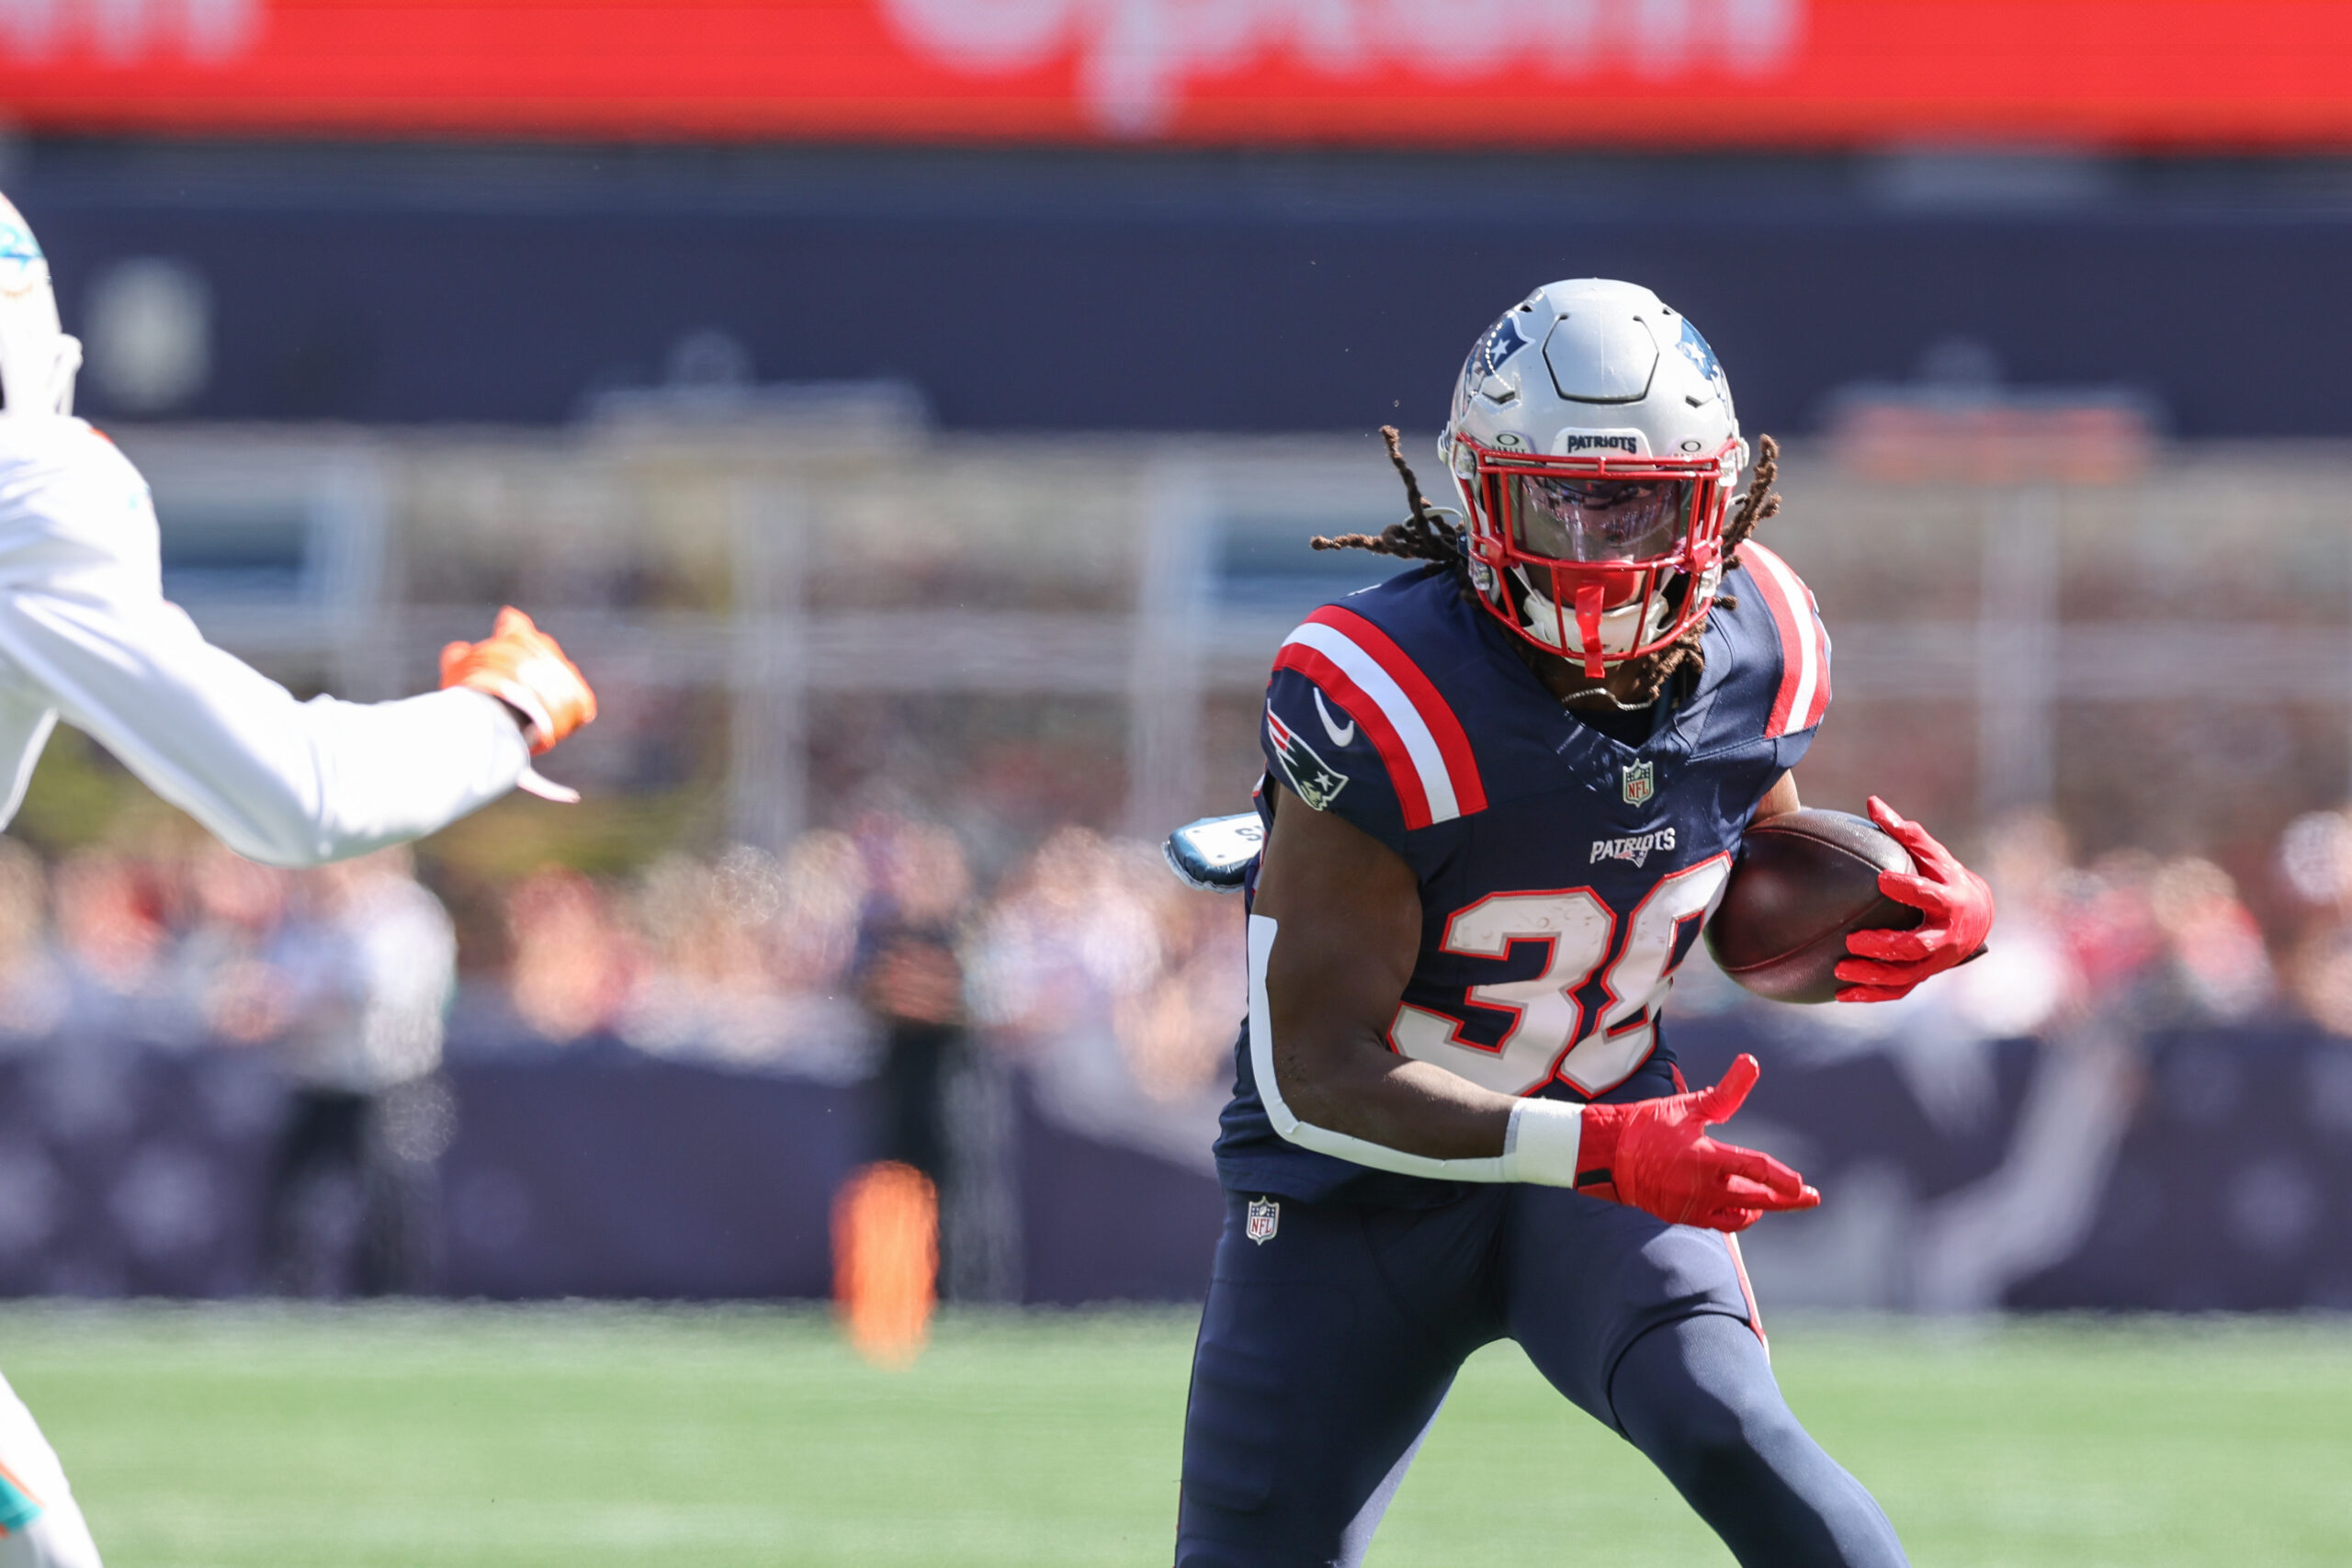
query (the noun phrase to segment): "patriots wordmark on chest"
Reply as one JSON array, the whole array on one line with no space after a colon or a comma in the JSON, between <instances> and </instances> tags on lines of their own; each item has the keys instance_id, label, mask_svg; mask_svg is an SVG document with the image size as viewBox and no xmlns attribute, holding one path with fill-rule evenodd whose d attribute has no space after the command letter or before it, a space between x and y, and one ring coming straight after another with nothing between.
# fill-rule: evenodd
<instances>
[{"instance_id":1,"label":"patriots wordmark on chest","mask_svg":"<svg viewBox=\"0 0 2352 1568\"><path fill-rule=\"evenodd\" d=\"M1651 852L1671 852L1677 848L1677 832L1675 827L1668 826L1639 834L1595 840L1591 842L1589 863L1597 863L1606 861L1628 861L1637 867L1644 866Z\"/></svg>"},{"instance_id":2,"label":"patriots wordmark on chest","mask_svg":"<svg viewBox=\"0 0 2352 1568\"><path fill-rule=\"evenodd\" d=\"M1622 774L1622 797L1627 805L1640 806L1648 802L1656 793L1655 762L1650 759L1624 764Z\"/></svg>"}]
</instances>

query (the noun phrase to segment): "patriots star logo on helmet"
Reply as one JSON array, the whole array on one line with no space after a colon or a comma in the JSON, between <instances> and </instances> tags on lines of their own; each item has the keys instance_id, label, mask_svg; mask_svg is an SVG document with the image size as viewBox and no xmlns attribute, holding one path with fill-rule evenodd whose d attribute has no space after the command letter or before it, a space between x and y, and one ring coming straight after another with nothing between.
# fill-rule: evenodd
<instances>
[{"instance_id":1,"label":"patriots star logo on helmet","mask_svg":"<svg viewBox=\"0 0 2352 1568\"><path fill-rule=\"evenodd\" d=\"M1493 374L1530 341L1521 333L1514 314L1507 314L1495 323L1480 340L1464 367L1464 385L1473 389Z\"/></svg>"},{"instance_id":2,"label":"patriots star logo on helmet","mask_svg":"<svg viewBox=\"0 0 2352 1568\"><path fill-rule=\"evenodd\" d=\"M1626 764L1623 767L1622 795L1626 804L1639 806L1650 800L1655 793L1655 761L1647 759Z\"/></svg>"},{"instance_id":3,"label":"patriots star logo on helmet","mask_svg":"<svg viewBox=\"0 0 2352 1568\"><path fill-rule=\"evenodd\" d=\"M1719 396L1727 395L1727 386L1721 365L1708 343L1687 317L1682 319L1680 338L1676 347L1714 388Z\"/></svg>"},{"instance_id":4,"label":"patriots star logo on helmet","mask_svg":"<svg viewBox=\"0 0 2352 1568\"><path fill-rule=\"evenodd\" d=\"M1261 1245L1276 1235L1279 1224L1279 1202L1263 1197L1251 1200L1247 1205L1245 1235L1253 1243Z\"/></svg>"},{"instance_id":5,"label":"patriots star logo on helmet","mask_svg":"<svg viewBox=\"0 0 2352 1568\"><path fill-rule=\"evenodd\" d=\"M1293 791L1313 810L1326 811L1349 782L1349 776L1329 765L1268 706L1265 719L1283 772Z\"/></svg>"}]
</instances>

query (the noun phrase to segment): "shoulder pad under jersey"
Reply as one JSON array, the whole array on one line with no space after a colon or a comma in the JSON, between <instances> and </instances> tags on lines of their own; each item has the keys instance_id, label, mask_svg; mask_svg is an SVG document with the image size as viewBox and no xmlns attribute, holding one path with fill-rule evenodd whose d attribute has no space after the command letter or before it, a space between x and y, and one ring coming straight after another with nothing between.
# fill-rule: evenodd
<instances>
[{"instance_id":1,"label":"shoulder pad under jersey","mask_svg":"<svg viewBox=\"0 0 2352 1568\"><path fill-rule=\"evenodd\" d=\"M1260 734L1272 774L1316 810L1329 810L1394 846L1406 835L1477 813L1487 806L1484 783L1469 737L1453 705L1404 645L1373 618L1385 604L1363 594L1353 602L1319 608L1286 637L1277 652Z\"/></svg>"},{"instance_id":2,"label":"shoulder pad under jersey","mask_svg":"<svg viewBox=\"0 0 2352 1568\"><path fill-rule=\"evenodd\" d=\"M1812 593L1796 573L1774 552L1750 540L1741 546L1737 558L1743 581L1726 581L1741 601L1727 630L1735 637L1737 666L1729 677L1725 695L1745 705L1766 736L1800 753L1825 716L1831 698L1831 644Z\"/></svg>"}]
</instances>

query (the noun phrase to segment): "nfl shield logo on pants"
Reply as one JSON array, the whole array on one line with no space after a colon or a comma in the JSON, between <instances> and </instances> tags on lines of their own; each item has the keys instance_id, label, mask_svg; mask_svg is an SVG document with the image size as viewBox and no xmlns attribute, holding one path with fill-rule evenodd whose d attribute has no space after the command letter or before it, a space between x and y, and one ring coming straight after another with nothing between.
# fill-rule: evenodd
<instances>
[{"instance_id":1,"label":"nfl shield logo on pants","mask_svg":"<svg viewBox=\"0 0 2352 1568\"><path fill-rule=\"evenodd\" d=\"M1640 761L1627 764L1623 769L1623 799L1629 805L1639 806L1648 801L1655 793L1654 761L1645 760Z\"/></svg>"},{"instance_id":2,"label":"nfl shield logo on pants","mask_svg":"<svg viewBox=\"0 0 2352 1568\"><path fill-rule=\"evenodd\" d=\"M1260 1197L1250 1201L1247 1208L1245 1235L1254 1243L1262 1245L1276 1235L1279 1220L1279 1202Z\"/></svg>"}]
</instances>

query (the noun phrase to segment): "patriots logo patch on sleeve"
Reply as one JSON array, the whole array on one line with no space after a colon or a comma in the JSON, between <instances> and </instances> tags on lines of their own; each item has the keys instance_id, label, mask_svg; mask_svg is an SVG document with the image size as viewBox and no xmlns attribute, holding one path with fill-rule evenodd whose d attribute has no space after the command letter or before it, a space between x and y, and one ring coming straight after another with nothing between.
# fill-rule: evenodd
<instances>
[{"instance_id":1,"label":"patriots logo patch on sleeve","mask_svg":"<svg viewBox=\"0 0 2352 1568\"><path fill-rule=\"evenodd\" d=\"M1308 807L1318 811L1327 810L1349 782L1348 776L1327 762L1268 705L1266 722L1279 764L1290 787Z\"/></svg>"}]
</instances>

